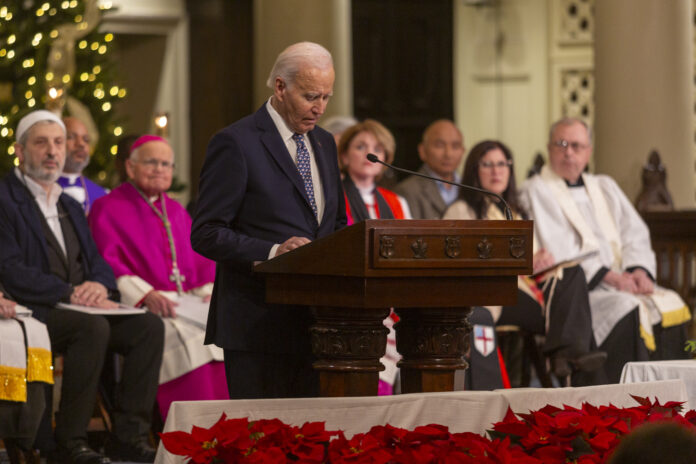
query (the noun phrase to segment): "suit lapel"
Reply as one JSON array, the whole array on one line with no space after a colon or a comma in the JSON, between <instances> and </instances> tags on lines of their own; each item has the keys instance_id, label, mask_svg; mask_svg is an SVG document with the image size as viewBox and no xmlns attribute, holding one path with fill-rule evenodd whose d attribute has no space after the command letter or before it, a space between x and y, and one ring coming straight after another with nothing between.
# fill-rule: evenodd
<instances>
[{"instance_id":1,"label":"suit lapel","mask_svg":"<svg viewBox=\"0 0 696 464\"><path fill-rule=\"evenodd\" d=\"M265 104L255 113L255 118L257 125L262 132L260 139L262 143L286 176L288 177L305 201L307 207L311 210L311 205L305 189L304 182L276 127L266 109Z\"/></svg>"},{"instance_id":2,"label":"suit lapel","mask_svg":"<svg viewBox=\"0 0 696 464\"><path fill-rule=\"evenodd\" d=\"M41 245L44 257L47 261L48 254L46 238L43 233L39 216L40 212L31 195L26 186L22 184L20 180L12 173L9 179L9 183L12 195L18 207L20 213L31 230L38 240Z\"/></svg>"}]
</instances>

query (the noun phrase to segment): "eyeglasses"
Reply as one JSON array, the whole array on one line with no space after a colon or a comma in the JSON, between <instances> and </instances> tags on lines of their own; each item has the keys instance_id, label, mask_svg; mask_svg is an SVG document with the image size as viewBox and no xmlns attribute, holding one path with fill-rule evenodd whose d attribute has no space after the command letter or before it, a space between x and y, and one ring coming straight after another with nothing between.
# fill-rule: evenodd
<instances>
[{"instance_id":1,"label":"eyeglasses","mask_svg":"<svg viewBox=\"0 0 696 464\"><path fill-rule=\"evenodd\" d=\"M512 160L507 160L503 161L494 162L490 161L481 161L479 162L479 166L486 169L491 169L495 168L502 169L506 167L511 167L513 164Z\"/></svg>"},{"instance_id":2,"label":"eyeglasses","mask_svg":"<svg viewBox=\"0 0 696 464\"><path fill-rule=\"evenodd\" d=\"M565 139L561 139L553 142L554 146L560 149L565 150L570 147L575 151L579 151L587 149L590 145L577 142L569 142Z\"/></svg>"},{"instance_id":3,"label":"eyeglasses","mask_svg":"<svg viewBox=\"0 0 696 464\"><path fill-rule=\"evenodd\" d=\"M140 160L134 162L142 164L149 169L155 169L160 166L164 169L173 169L175 165L175 162L166 161L162 161L154 159L148 159L140 161Z\"/></svg>"}]
</instances>

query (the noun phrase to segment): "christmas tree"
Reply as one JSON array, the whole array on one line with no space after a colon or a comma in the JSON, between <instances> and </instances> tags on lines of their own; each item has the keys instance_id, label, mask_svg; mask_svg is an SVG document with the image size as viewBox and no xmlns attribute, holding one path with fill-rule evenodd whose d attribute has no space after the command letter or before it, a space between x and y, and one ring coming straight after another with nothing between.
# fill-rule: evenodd
<instances>
[{"instance_id":1,"label":"christmas tree","mask_svg":"<svg viewBox=\"0 0 696 464\"><path fill-rule=\"evenodd\" d=\"M107 2L99 6L96 0L3 0L0 4L0 174L6 174L17 162L14 153L14 130L21 117L33 110L43 108L65 115L69 114L80 118L98 138L90 164L85 171L86 175L105 185L110 185L115 180L113 166L117 140L124 130L113 109L118 100L126 96L126 90L117 84L116 67L111 55L115 37L112 33L98 31L103 14L111 7Z\"/></svg>"}]
</instances>

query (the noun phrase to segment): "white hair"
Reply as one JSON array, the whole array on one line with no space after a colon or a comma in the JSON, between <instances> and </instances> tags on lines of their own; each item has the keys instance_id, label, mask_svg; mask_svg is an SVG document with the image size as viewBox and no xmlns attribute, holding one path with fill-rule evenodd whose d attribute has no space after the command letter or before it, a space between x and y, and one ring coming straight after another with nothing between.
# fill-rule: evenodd
<instances>
[{"instance_id":1,"label":"white hair","mask_svg":"<svg viewBox=\"0 0 696 464\"><path fill-rule=\"evenodd\" d=\"M323 122L321 127L333 135L337 135L343 133L347 129L358 123L358 120L351 116L331 116Z\"/></svg>"},{"instance_id":2,"label":"white hair","mask_svg":"<svg viewBox=\"0 0 696 464\"><path fill-rule=\"evenodd\" d=\"M308 66L324 70L333 67L333 60L330 52L325 48L318 44L310 42L299 42L288 47L278 55L272 69L266 82L267 87L274 90L275 80L279 76L289 86L293 83L295 78L298 73L304 66Z\"/></svg>"},{"instance_id":3,"label":"white hair","mask_svg":"<svg viewBox=\"0 0 696 464\"><path fill-rule=\"evenodd\" d=\"M591 146L592 144L592 136L593 136L591 127L587 123L581 119L573 117L563 117L552 124L549 131L549 143L553 143L553 136L556 129L560 126L569 126L578 123L582 125L586 130L588 136L588 140Z\"/></svg>"}]
</instances>

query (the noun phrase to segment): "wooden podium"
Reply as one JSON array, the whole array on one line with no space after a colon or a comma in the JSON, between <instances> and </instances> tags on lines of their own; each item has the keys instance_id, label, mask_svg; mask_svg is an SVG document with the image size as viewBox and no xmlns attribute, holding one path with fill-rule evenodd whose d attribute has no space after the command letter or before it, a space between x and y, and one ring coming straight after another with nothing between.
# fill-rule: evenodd
<instances>
[{"instance_id":1,"label":"wooden podium","mask_svg":"<svg viewBox=\"0 0 696 464\"><path fill-rule=\"evenodd\" d=\"M309 305L316 321L311 330L312 347L317 359L313 367L319 371L321 396L364 396L377 394L379 371L385 369L379 360L385 353L387 332L382 322L393 306L400 319L395 326L398 352L404 357L400 362L402 392L453 391L455 371L468 367L463 357L468 348L468 334L471 329L466 319L473 305L498 305L515 304L517 300L517 275L532 274L532 221L368 220L351 226L295 250L256 265L255 271L266 276L266 298L269 303Z\"/></svg>"}]
</instances>

